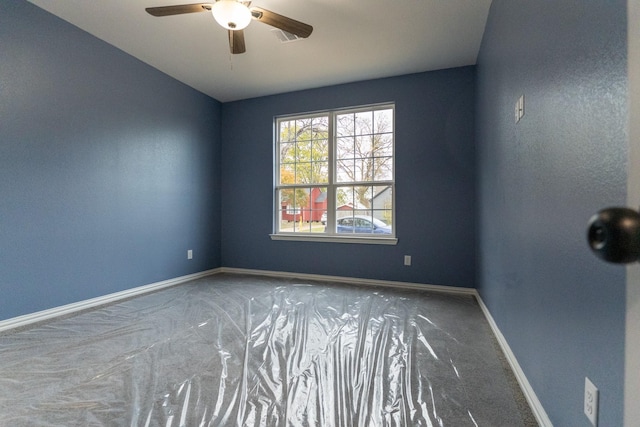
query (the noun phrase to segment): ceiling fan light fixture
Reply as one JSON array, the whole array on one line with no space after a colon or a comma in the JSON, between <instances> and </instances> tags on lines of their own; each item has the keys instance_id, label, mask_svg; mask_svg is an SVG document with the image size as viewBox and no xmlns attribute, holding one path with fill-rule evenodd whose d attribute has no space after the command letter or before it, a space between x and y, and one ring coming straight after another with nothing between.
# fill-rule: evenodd
<instances>
[{"instance_id":1,"label":"ceiling fan light fixture","mask_svg":"<svg viewBox=\"0 0 640 427\"><path fill-rule=\"evenodd\" d=\"M214 19L223 27L229 30L241 30L247 27L251 21L252 17L249 8L243 4L235 0L218 0L212 5L211 10Z\"/></svg>"}]
</instances>

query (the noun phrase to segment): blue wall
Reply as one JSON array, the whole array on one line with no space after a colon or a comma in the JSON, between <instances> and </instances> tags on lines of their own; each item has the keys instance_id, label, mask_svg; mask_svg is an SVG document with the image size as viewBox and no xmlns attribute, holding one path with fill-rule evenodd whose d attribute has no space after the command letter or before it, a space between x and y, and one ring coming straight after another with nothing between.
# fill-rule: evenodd
<instances>
[{"instance_id":1,"label":"blue wall","mask_svg":"<svg viewBox=\"0 0 640 427\"><path fill-rule=\"evenodd\" d=\"M588 252L584 237L586 221L603 206L624 204L626 193L626 2L494 0L477 66L330 87L223 104L201 94L25 1L0 2L0 320L218 266L312 273L472 287L476 285L555 425L589 426L582 412L583 377L588 376L601 390L601 425L622 425L625 269L601 263ZM273 116L391 101L396 103L397 246L272 241ZM519 125L513 123L513 105L520 94L526 96L526 115ZM411 268L401 265L405 253L414 256ZM195 260L186 260L186 249L194 249Z\"/></svg>"},{"instance_id":2,"label":"blue wall","mask_svg":"<svg viewBox=\"0 0 640 427\"><path fill-rule=\"evenodd\" d=\"M474 120L475 94L475 67L467 67L335 86L223 104L222 113L223 164L222 203L222 265L232 267L346 276L470 287L475 286L476 232ZM394 101L396 106L396 222L398 246L306 242L272 241L268 235L272 232L273 214L273 148L274 116L383 102ZM412 255L412 267L403 266L404 254Z\"/></svg>"},{"instance_id":3,"label":"blue wall","mask_svg":"<svg viewBox=\"0 0 640 427\"><path fill-rule=\"evenodd\" d=\"M1 1L0 6L0 296L0 320L220 266L220 103L174 80L113 47L24 1ZM186 249L194 249L194 260L186 260Z\"/></svg>"},{"instance_id":4,"label":"blue wall","mask_svg":"<svg viewBox=\"0 0 640 427\"><path fill-rule=\"evenodd\" d=\"M563 1L493 0L478 61L478 113L480 270L478 287L482 297L508 341L553 423L558 426L590 426L583 412L584 376L588 376L600 390L600 426L622 426L625 310L625 269L598 261L588 250L584 231L591 215L605 206L626 204L626 1ZM525 94L525 116L519 124L514 124L514 104L520 95Z\"/></svg>"}]
</instances>

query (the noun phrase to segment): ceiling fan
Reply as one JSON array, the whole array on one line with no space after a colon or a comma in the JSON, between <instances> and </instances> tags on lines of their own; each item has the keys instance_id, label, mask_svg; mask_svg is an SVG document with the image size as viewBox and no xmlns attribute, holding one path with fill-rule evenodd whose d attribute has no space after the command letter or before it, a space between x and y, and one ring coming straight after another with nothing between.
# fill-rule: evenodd
<instances>
[{"instance_id":1,"label":"ceiling fan","mask_svg":"<svg viewBox=\"0 0 640 427\"><path fill-rule=\"evenodd\" d=\"M145 8L150 15L161 17L174 15L209 11L220 25L228 30L230 50L233 55L246 52L243 29L247 27L252 19L261 22L302 38L306 38L313 32L313 27L309 25L259 7L250 7L251 1L223 0L218 0L212 3L202 3Z\"/></svg>"}]
</instances>

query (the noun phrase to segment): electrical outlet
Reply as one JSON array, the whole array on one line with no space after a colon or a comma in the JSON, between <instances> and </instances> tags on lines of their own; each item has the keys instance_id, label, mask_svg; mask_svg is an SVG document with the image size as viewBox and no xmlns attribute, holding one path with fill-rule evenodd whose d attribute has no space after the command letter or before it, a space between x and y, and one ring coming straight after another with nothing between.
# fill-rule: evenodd
<instances>
[{"instance_id":1,"label":"electrical outlet","mask_svg":"<svg viewBox=\"0 0 640 427\"><path fill-rule=\"evenodd\" d=\"M598 413L598 402L599 392L595 385L585 376L584 406L584 412L594 426L597 427Z\"/></svg>"},{"instance_id":2,"label":"electrical outlet","mask_svg":"<svg viewBox=\"0 0 640 427\"><path fill-rule=\"evenodd\" d=\"M406 266L410 266L411 264L411 256L409 255L405 255L404 258L404 265Z\"/></svg>"},{"instance_id":3,"label":"electrical outlet","mask_svg":"<svg viewBox=\"0 0 640 427\"><path fill-rule=\"evenodd\" d=\"M517 123L521 120L524 115L524 95L521 95L518 99L515 104L515 123Z\"/></svg>"},{"instance_id":4,"label":"electrical outlet","mask_svg":"<svg viewBox=\"0 0 640 427\"><path fill-rule=\"evenodd\" d=\"M188 250L187 253L187 259L191 260L192 258L193 260L193 250Z\"/></svg>"}]
</instances>

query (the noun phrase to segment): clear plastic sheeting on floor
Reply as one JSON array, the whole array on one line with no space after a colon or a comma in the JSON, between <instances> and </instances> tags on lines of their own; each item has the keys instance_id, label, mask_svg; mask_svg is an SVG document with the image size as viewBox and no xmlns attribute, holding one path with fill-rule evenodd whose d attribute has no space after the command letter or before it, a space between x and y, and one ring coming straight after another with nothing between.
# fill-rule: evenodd
<instances>
[{"instance_id":1,"label":"clear plastic sheeting on floor","mask_svg":"<svg viewBox=\"0 0 640 427\"><path fill-rule=\"evenodd\" d=\"M232 275L216 275L72 316L0 335L0 426L469 426L527 426L513 387L486 322L474 298L467 296Z\"/></svg>"}]
</instances>

